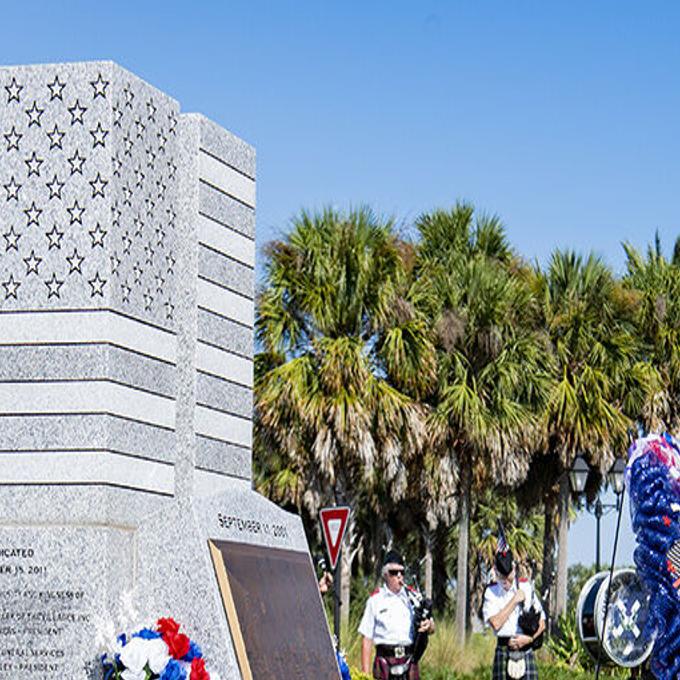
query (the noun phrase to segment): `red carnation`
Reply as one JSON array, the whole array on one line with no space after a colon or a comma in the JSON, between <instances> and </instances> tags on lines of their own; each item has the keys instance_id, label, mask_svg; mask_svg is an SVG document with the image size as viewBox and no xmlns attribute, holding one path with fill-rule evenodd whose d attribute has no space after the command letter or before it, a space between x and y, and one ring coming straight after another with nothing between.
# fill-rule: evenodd
<instances>
[{"instance_id":1,"label":"red carnation","mask_svg":"<svg viewBox=\"0 0 680 680\"><path fill-rule=\"evenodd\" d=\"M210 680L210 674L206 671L204 659L200 658L193 658L191 665L191 680Z\"/></svg>"},{"instance_id":2,"label":"red carnation","mask_svg":"<svg viewBox=\"0 0 680 680\"><path fill-rule=\"evenodd\" d=\"M187 655L190 649L190 641L189 637L180 633L178 633L173 635L169 634L161 636L168 646L169 654L175 659L180 660Z\"/></svg>"},{"instance_id":3,"label":"red carnation","mask_svg":"<svg viewBox=\"0 0 680 680\"><path fill-rule=\"evenodd\" d=\"M162 636L169 635L175 635L179 632L180 626L174 619L170 618L161 618L157 621L158 631Z\"/></svg>"}]
</instances>

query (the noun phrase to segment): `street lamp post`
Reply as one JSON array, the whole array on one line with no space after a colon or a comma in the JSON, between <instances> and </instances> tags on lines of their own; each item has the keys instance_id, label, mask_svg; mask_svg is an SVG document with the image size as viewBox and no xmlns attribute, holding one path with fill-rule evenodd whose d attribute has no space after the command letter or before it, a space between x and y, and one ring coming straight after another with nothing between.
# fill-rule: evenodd
<instances>
[{"instance_id":1,"label":"street lamp post","mask_svg":"<svg viewBox=\"0 0 680 680\"><path fill-rule=\"evenodd\" d=\"M594 503L586 503L585 509L596 518L596 571L599 572L601 568L601 518L613 510L619 510L620 500L624 484L625 463L621 458L617 458L607 474L607 482L616 495L616 500L614 504L601 502L599 494ZM575 460L569 473L569 479L572 490L579 498L583 496L590 471L590 467L582 455L578 455Z\"/></svg>"}]
</instances>

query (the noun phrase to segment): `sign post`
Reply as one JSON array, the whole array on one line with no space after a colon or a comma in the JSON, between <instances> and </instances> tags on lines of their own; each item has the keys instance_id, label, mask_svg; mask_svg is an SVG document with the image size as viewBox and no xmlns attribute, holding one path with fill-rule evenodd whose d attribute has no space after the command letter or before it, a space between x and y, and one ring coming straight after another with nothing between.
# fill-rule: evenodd
<instances>
[{"instance_id":1,"label":"sign post","mask_svg":"<svg viewBox=\"0 0 680 680\"><path fill-rule=\"evenodd\" d=\"M350 511L349 506L339 506L320 510L320 516L324 540L328 554L330 567L334 577L334 633L340 647L340 616L341 594L341 565L340 558L342 550L342 543L348 522ZM337 567L340 562L340 568Z\"/></svg>"}]
</instances>

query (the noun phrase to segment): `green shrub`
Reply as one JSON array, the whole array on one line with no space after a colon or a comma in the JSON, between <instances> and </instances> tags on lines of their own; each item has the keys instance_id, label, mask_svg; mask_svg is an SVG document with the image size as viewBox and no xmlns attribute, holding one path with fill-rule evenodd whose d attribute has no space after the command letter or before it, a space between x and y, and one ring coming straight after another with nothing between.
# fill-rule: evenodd
<instances>
[{"instance_id":1,"label":"green shrub","mask_svg":"<svg viewBox=\"0 0 680 680\"><path fill-rule=\"evenodd\" d=\"M569 611L559 617L552 636L548 638L546 646L552 657L553 663L559 667L582 671L592 667L592 661L579 640L575 611Z\"/></svg>"}]
</instances>

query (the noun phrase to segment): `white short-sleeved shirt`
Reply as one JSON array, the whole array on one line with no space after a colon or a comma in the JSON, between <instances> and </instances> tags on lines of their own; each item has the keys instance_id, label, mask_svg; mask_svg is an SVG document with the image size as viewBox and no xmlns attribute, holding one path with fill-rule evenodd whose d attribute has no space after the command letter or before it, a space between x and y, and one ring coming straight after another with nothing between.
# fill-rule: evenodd
<instances>
[{"instance_id":1,"label":"white short-sleeved shirt","mask_svg":"<svg viewBox=\"0 0 680 680\"><path fill-rule=\"evenodd\" d=\"M493 582L488 585L484 593L483 612L484 624L489 625L489 619L502 611L517 591L517 587L515 583L507 590L499 583ZM522 608L518 603L513 610L503 626L498 631L494 631L497 637L511 637L523 633L517 624ZM532 606L541 612L541 619L546 618L540 601L538 597L533 596L533 589L531 583L521 578L518 585L525 594L524 608L528 608Z\"/></svg>"},{"instance_id":2,"label":"white short-sleeved shirt","mask_svg":"<svg viewBox=\"0 0 680 680\"><path fill-rule=\"evenodd\" d=\"M393 593L384 584L369 597L358 630L361 635L372 640L377 645L408 645L412 643L412 631L413 609L405 588L400 589L399 593Z\"/></svg>"}]
</instances>

